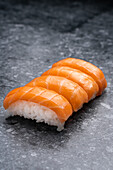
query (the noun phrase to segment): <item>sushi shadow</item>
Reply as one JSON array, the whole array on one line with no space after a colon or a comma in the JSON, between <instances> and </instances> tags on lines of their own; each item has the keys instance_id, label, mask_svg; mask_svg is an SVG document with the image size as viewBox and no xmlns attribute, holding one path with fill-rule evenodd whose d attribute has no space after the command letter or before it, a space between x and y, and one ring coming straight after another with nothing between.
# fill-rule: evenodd
<instances>
[{"instance_id":1,"label":"sushi shadow","mask_svg":"<svg viewBox=\"0 0 113 170\"><path fill-rule=\"evenodd\" d=\"M87 103L84 104L82 108L78 111L73 113L72 116L70 116L65 125L65 127L67 130L71 128L72 131L76 132L80 132L80 133L84 131L85 129L82 128L82 124L86 121L90 121L93 118L95 118L95 120L98 114L98 109L100 106L101 101L105 101L104 100L107 96L107 94L106 89L101 96L98 96L92 100Z\"/></svg>"},{"instance_id":2,"label":"sushi shadow","mask_svg":"<svg viewBox=\"0 0 113 170\"><path fill-rule=\"evenodd\" d=\"M13 141L14 139L16 143L21 143L19 144L23 147L27 147L25 146L26 144L29 145L31 147L35 147L35 148L39 147L41 149L60 150L58 149L64 147L68 140L69 139L68 134L64 128L64 131L59 132L56 130L57 128L53 126L50 126L44 123L36 123L36 121L34 120L25 119L25 118L17 116L13 116L15 117L10 117L5 120L4 124L6 131L7 133L8 131L8 135L11 139L13 136Z\"/></svg>"},{"instance_id":3,"label":"sushi shadow","mask_svg":"<svg viewBox=\"0 0 113 170\"><path fill-rule=\"evenodd\" d=\"M93 117L93 116L98 113L95 110L95 108L98 102L100 97L95 98L97 99L91 101L87 104L84 104L83 108L77 112L75 113L66 121L64 130L60 132L59 132L56 130L57 128L53 126L50 126L44 123L36 123L36 121L34 120L25 119L25 118L17 116L7 118L4 123L6 130L6 131L10 132L9 136L13 136L14 139L19 142L23 145L27 143L30 145L35 146L39 146L43 148L55 149L59 149L60 147L64 147L73 134L76 136L84 132L85 129L82 128L82 125L85 120L85 119L89 119Z\"/></svg>"}]
</instances>

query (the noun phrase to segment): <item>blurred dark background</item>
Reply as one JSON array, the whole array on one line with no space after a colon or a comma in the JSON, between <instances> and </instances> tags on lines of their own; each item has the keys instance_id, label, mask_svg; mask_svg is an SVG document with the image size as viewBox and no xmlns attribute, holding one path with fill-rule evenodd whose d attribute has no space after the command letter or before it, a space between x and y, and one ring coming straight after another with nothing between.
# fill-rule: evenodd
<instances>
[{"instance_id":1,"label":"blurred dark background","mask_svg":"<svg viewBox=\"0 0 113 170\"><path fill-rule=\"evenodd\" d=\"M3 16L5 20L6 19L9 18L13 17L12 18L11 22L15 22L20 23L24 22L28 24L33 24L36 26L41 26L37 24L43 24L49 28L52 29L57 30L61 32L71 32L80 27L89 20L97 16L102 13L109 11L113 9L112 0L103 1L101 0L60 0L32 0L5 0L0 2L0 7L1 21Z\"/></svg>"}]
</instances>

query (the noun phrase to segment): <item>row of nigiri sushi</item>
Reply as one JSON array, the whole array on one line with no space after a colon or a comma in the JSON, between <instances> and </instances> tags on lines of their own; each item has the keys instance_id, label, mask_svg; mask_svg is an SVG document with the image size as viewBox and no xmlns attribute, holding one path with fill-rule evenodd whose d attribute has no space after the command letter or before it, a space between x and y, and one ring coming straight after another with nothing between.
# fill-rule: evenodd
<instances>
[{"instance_id":1,"label":"row of nigiri sushi","mask_svg":"<svg viewBox=\"0 0 113 170\"><path fill-rule=\"evenodd\" d=\"M57 131L58 130L62 130L65 122L73 112L79 110L83 105L85 103L99 95L101 95L104 90L107 86L107 82L103 73L99 68L92 64L83 60L72 58L69 58L58 61L57 63L53 64L52 68L45 72L40 77L36 78L23 87L17 88L8 93L4 100L4 108L7 109L10 115L18 115L26 117L24 118L29 118L34 119L38 122L44 122L58 127Z\"/></svg>"}]
</instances>

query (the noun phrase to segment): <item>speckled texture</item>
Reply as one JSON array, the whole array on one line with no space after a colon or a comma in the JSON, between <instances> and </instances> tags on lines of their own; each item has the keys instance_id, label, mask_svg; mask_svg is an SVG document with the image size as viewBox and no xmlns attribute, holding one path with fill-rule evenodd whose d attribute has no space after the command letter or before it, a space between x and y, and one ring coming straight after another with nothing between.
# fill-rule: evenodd
<instances>
[{"instance_id":1,"label":"speckled texture","mask_svg":"<svg viewBox=\"0 0 113 170\"><path fill-rule=\"evenodd\" d=\"M113 170L113 89L113 13L112 6L107 2L102 4L93 1L93 3L88 2L84 4L82 1L63 2L62 3L56 1L47 3L47 1L40 2L32 1L28 2L24 0L24 4L21 4L19 0L16 2L11 0L0 2L0 107L1 105L0 114L0 170L13 170L17 169L34 170L59 170ZM6 120L4 116L5 112L2 105L3 100L8 91L25 84L34 78L41 75L41 73L48 69L55 62L68 56L81 58L93 63L102 69L106 77L108 84L107 88L103 95L85 105L80 111L76 113L67 121L65 129L61 133L57 132L55 127L48 126L42 123L38 124L33 121L18 117L10 118Z\"/></svg>"}]
</instances>

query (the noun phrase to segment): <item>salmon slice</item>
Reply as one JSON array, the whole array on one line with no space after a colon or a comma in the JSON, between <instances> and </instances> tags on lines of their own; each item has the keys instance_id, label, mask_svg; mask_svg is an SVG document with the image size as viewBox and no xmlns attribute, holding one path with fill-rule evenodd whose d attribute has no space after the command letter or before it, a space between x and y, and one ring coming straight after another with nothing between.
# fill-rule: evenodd
<instances>
[{"instance_id":1,"label":"salmon slice","mask_svg":"<svg viewBox=\"0 0 113 170\"><path fill-rule=\"evenodd\" d=\"M72 113L72 108L70 104L67 100L67 99L55 92L51 90L48 90L44 88L40 87L31 87L26 86L18 88L17 87L17 91L15 88L15 93L14 93L11 94L6 96L4 100L3 105L5 109L9 109L8 108L11 104L21 100L28 101L40 104L40 105L45 106L50 109L54 111L57 115L59 119L61 122L65 122ZM14 90L12 91L14 92Z\"/></svg>"},{"instance_id":2,"label":"salmon slice","mask_svg":"<svg viewBox=\"0 0 113 170\"><path fill-rule=\"evenodd\" d=\"M107 86L107 82L103 73L99 68L94 65L90 63L80 59L71 58L67 58L62 60L61 60L55 63L54 63L52 67L61 66L67 66L72 68L77 69L87 74L93 78L95 80L99 87L99 91L97 95L101 95L104 90Z\"/></svg>"},{"instance_id":3,"label":"salmon slice","mask_svg":"<svg viewBox=\"0 0 113 170\"><path fill-rule=\"evenodd\" d=\"M94 98L97 94L99 90L99 89L97 84L92 77L80 71L81 70L74 69L70 67L56 66L58 67L54 67L48 70L42 74L42 76L49 75L59 76L64 77L78 84L85 90L88 95L88 100L90 100Z\"/></svg>"},{"instance_id":4,"label":"salmon slice","mask_svg":"<svg viewBox=\"0 0 113 170\"><path fill-rule=\"evenodd\" d=\"M7 97L13 94L18 91L20 87L18 88L16 88L11 91L7 94Z\"/></svg>"},{"instance_id":5,"label":"salmon slice","mask_svg":"<svg viewBox=\"0 0 113 170\"><path fill-rule=\"evenodd\" d=\"M71 104L74 111L76 111L81 108L83 104L88 102L88 98L87 94L84 90L83 88L82 88L76 83L63 77L55 76L43 76L36 78L26 85L26 86L37 87L35 86L42 87L47 88L47 89L56 91L58 93L65 97Z\"/></svg>"}]
</instances>

